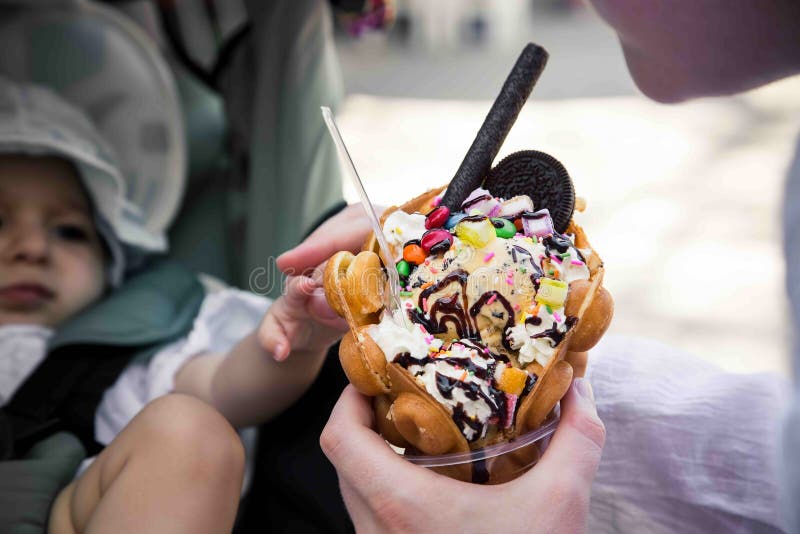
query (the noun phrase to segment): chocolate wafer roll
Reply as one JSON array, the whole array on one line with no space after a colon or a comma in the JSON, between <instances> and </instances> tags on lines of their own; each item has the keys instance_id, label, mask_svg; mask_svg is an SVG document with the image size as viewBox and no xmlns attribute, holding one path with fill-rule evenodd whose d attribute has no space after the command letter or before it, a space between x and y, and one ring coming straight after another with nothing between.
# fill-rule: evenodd
<instances>
[{"instance_id":1,"label":"chocolate wafer roll","mask_svg":"<svg viewBox=\"0 0 800 534\"><path fill-rule=\"evenodd\" d=\"M454 212L459 210L462 203L469 193L480 186L506 137L544 68L549 54L540 46L529 43L522 52L515 64L458 170L449 185L442 203Z\"/></svg>"}]
</instances>

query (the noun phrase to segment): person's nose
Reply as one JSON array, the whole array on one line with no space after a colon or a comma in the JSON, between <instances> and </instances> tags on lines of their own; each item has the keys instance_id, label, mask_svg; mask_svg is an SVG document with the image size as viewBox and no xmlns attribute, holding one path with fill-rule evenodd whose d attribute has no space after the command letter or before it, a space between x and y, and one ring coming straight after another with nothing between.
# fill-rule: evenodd
<instances>
[{"instance_id":1,"label":"person's nose","mask_svg":"<svg viewBox=\"0 0 800 534\"><path fill-rule=\"evenodd\" d=\"M4 248L3 256L6 261L39 264L45 263L49 260L50 248L49 238L47 229L39 224L28 222L17 224L7 230L7 239Z\"/></svg>"}]
</instances>

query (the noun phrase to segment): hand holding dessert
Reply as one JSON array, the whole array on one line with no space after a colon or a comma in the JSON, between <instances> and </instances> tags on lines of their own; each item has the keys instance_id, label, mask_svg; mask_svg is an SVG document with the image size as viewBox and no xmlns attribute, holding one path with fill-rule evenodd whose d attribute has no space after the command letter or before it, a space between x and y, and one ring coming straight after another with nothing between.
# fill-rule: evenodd
<instances>
[{"instance_id":1,"label":"hand holding dessert","mask_svg":"<svg viewBox=\"0 0 800 534\"><path fill-rule=\"evenodd\" d=\"M600 460L605 436L603 425L597 416L589 383L580 379L569 389L562 402L561 420L548 448L533 470L498 489L461 483L414 466L393 452L373 430L374 416L368 400L351 386L344 390L321 436L322 449L337 470L343 497L357 532L445 532L453 530L483 532L585 532L590 488Z\"/></svg>"},{"instance_id":2,"label":"hand holding dessert","mask_svg":"<svg viewBox=\"0 0 800 534\"><path fill-rule=\"evenodd\" d=\"M448 187L433 190L385 212L380 223L388 248L380 259L374 235L357 255L342 250L329 260L323 277L329 305L347 321L351 330L340 346L340 361L351 383L362 393L373 397L377 426L385 439L408 453L434 455L463 453L513 439L541 426L576 377L582 375L587 351L604 335L613 314L613 301L602 285L603 263L572 216L577 204L582 209L567 171L555 158L538 151L516 152L491 169L495 155L547 59L544 50L530 44L520 57L457 174ZM478 482L501 483L517 476L534 462L538 451L533 447L480 467L465 464L437 469L453 478ZM387 296L395 290L387 281L387 269L396 269L401 284L399 295Z\"/></svg>"}]
</instances>

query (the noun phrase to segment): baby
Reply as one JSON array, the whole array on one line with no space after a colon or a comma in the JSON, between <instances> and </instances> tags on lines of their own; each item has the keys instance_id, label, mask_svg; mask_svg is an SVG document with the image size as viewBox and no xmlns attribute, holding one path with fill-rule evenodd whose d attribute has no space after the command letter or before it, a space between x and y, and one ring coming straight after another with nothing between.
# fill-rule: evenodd
<instances>
[{"instance_id":1,"label":"baby","mask_svg":"<svg viewBox=\"0 0 800 534\"><path fill-rule=\"evenodd\" d=\"M290 277L283 296L270 305L269 300L231 289L205 295L193 274L161 260L124 279L128 257L147 255L159 248L159 238L113 207L115 196L107 194L117 171L97 134L79 113L47 91L0 80L0 102L0 116L0 148L0 428L11 428L11 435L0 451L0 525L28 524L53 532L122 532L158 529L197 532L230 531L234 522L242 482L244 457L241 441L233 428L259 424L284 410L310 386L321 366L328 346L340 337L347 326L329 310L317 282L307 277ZM71 371L88 361L89 376L109 381L93 398L84 380L70 380ZM49 408L53 397L63 402L51 410L60 425L31 424L24 416ZM85 453L102 449L96 457L76 470ZM56 383L46 382L53 369L63 369ZM15 123L21 135L14 140Z\"/></svg>"}]
</instances>

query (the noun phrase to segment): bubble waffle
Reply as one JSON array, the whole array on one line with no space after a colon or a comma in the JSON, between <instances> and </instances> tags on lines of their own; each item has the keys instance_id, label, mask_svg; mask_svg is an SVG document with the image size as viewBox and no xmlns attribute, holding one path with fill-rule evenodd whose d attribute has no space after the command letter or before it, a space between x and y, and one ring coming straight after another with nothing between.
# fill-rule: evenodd
<instances>
[{"instance_id":1,"label":"bubble waffle","mask_svg":"<svg viewBox=\"0 0 800 534\"><path fill-rule=\"evenodd\" d=\"M582 376L588 352L608 328L613 312L613 301L602 285L604 266L580 227L571 219L564 234L526 235L536 224L511 236L504 231L509 224L528 227L519 220L530 214L526 200L501 200L479 189L478 200L467 198L465 205L474 207L472 214L431 229L427 227L444 221L437 204L444 187L426 193L384 213L381 221L404 285L402 313L407 313L413 325L411 332L382 309L387 277L382 273L374 235L368 239L359 255L339 251L329 262L323 280L330 305L349 322L351 330L340 345L340 361L350 381L362 393L373 397L378 429L390 444L431 455L468 451L511 438L541 426L565 392L574 376ZM507 481L503 465L517 474L520 457L494 463L490 482ZM482 269L488 271L490 283L496 273L508 277L487 291L473 275ZM494 231L484 243L480 227L473 234L458 225L484 224L491 220ZM450 467L445 474L464 480L472 480L468 467ZM549 324L550 339L537 330L524 342L512 336L527 337L536 322ZM406 239L422 249L426 260L408 254ZM415 233L435 236L425 247ZM470 258L458 257L457 248L471 249ZM400 237L393 235L392 222L400 220ZM506 205L523 212L500 215ZM442 283L455 274L466 279ZM563 265L566 261L574 262L575 273ZM493 218L480 213L481 209L500 216ZM447 247L434 248L441 241L448 241ZM512 274L507 269L512 262L516 268ZM406 270L407 258L415 262ZM540 320L532 311L548 317Z\"/></svg>"}]
</instances>

